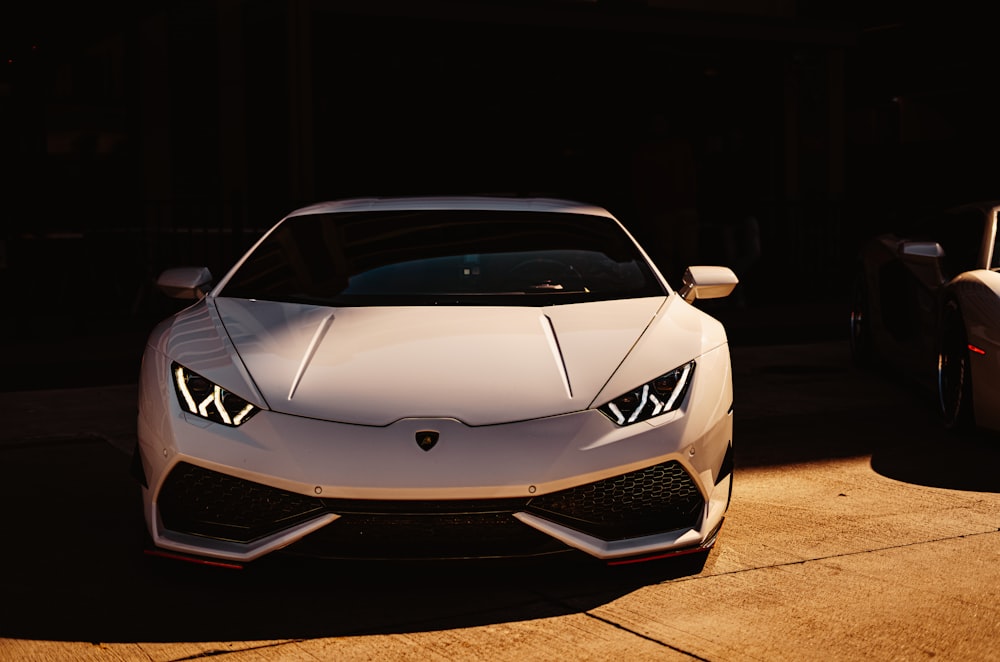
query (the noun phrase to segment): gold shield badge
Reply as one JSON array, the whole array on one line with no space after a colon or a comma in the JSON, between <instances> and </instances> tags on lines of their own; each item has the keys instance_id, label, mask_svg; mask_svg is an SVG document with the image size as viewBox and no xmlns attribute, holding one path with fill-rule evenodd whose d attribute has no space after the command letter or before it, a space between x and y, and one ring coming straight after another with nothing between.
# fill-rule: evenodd
<instances>
[{"instance_id":1,"label":"gold shield badge","mask_svg":"<svg viewBox=\"0 0 1000 662\"><path fill-rule=\"evenodd\" d=\"M439 439L439 432L430 430L416 431L415 437L417 444L422 450L427 451L431 450L435 446Z\"/></svg>"}]
</instances>

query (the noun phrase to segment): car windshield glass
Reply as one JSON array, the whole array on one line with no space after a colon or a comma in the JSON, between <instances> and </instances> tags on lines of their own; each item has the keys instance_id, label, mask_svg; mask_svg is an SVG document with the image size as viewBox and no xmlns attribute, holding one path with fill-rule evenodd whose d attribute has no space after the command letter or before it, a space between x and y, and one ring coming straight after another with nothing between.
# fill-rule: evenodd
<instances>
[{"instance_id":1,"label":"car windshield glass","mask_svg":"<svg viewBox=\"0 0 1000 662\"><path fill-rule=\"evenodd\" d=\"M971 210L948 214L939 228L937 240L944 250L944 256L942 267L945 276L951 277L963 272L979 268L979 253L983 238L984 226L984 214L978 210Z\"/></svg>"},{"instance_id":2,"label":"car windshield glass","mask_svg":"<svg viewBox=\"0 0 1000 662\"><path fill-rule=\"evenodd\" d=\"M348 212L300 216L286 219L256 247L222 289L220 296L345 306L386 305L540 305L662 295L666 293L632 240L612 218L579 214L471 210L422 210L416 211Z\"/></svg>"}]
</instances>

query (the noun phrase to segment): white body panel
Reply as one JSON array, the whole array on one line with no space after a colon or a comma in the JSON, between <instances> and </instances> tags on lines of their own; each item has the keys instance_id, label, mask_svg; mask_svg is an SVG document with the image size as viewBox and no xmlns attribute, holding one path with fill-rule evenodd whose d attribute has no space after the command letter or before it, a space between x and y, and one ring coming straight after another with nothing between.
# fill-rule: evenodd
<instances>
[{"instance_id":1,"label":"white body panel","mask_svg":"<svg viewBox=\"0 0 1000 662\"><path fill-rule=\"evenodd\" d=\"M948 285L959 298L969 343L983 350L983 354L970 353L970 363L972 374L974 413L976 422L980 427L991 430L1000 430L1000 273L988 270L977 270L961 274Z\"/></svg>"},{"instance_id":2,"label":"white body panel","mask_svg":"<svg viewBox=\"0 0 1000 662\"><path fill-rule=\"evenodd\" d=\"M327 308L294 304L216 298L214 302L238 352L261 391L268 408L290 414L364 425L386 425L402 417L451 416L472 426L508 422L511 411L521 418L537 418L581 410L589 406L663 304L664 298L613 301L543 308L467 307ZM691 347L675 348L678 365L691 355Z\"/></svg>"}]
</instances>

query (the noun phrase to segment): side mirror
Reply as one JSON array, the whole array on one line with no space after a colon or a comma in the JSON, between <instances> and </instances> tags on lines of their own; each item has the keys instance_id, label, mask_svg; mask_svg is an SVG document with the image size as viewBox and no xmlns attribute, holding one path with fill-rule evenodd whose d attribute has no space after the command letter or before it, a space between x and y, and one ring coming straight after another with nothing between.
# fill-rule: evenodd
<instances>
[{"instance_id":1,"label":"side mirror","mask_svg":"<svg viewBox=\"0 0 1000 662\"><path fill-rule=\"evenodd\" d=\"M202 299L210 289L213 279L210 270L204 267L180 267L164 270L156 280L156 285L163 293L172 298L181 299Z\"/></svg>"},{"instance_id":2,"label":"side mirror","mask_svg":"<svg viewBox=\"0 0 1000 662\"><path fill-rule=\"evenodd\" d=\"M915 258L919 261L927 260L932 261L941 259L944 255L944 250L940 244L936 242L924 241L906 241L900 247L900 252L905 256Z\"/></svg>"},{"instance_id":3,"label":"side mirror","mask_svg":"<svg viewBox=\"0 0 1000 662\"><path fill-rule=\"evenodd\" d=\"M734 272L729 267L715 266L692 266L687 268L683 277L683 285L679 293L689 304L698 299L705 299L720 298L728 296L739 282Z\"/></svg>"}]
</instances>

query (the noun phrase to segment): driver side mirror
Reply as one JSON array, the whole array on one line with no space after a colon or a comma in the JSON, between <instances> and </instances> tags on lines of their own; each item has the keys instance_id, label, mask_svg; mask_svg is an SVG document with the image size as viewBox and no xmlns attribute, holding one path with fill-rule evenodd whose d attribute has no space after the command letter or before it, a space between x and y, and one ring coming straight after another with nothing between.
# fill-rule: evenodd
<instances>
[{"instance_id":1,"label":"driver side mirror","mask_svg":"<svg viewBox=\"0 0 1000 662\"><path fill-rule=\"evenodd\" d=\"M687 268L683 277L683 285L679 292L682 297L689 303L693 303L696 299L709 299L726 297L730 294L738 283L738 278L730 268L719 266L692 266Z\"/></svg>"}]
</instances>

